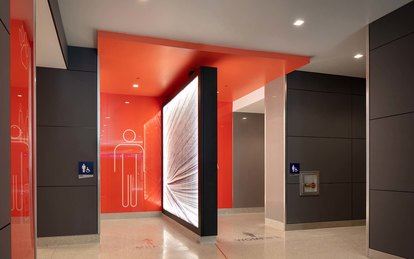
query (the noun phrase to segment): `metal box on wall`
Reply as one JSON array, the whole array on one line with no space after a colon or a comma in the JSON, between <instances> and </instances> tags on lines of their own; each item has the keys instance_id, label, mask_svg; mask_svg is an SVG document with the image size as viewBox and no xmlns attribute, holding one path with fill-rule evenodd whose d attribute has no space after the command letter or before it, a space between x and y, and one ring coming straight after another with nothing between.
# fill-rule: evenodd
<instances>
[{"instance_id":1,"label":"metal box on wall","mask_svg":"<svg viewBox=\"0 0 414 259\"><path fill-rule=\"evenodd\" d=\"M299 184L300 192L300 196L318 196L320 192L319 175L319 171L302 171L299 175L299 179L300 183Z\"/></svg>"}]
</instances>

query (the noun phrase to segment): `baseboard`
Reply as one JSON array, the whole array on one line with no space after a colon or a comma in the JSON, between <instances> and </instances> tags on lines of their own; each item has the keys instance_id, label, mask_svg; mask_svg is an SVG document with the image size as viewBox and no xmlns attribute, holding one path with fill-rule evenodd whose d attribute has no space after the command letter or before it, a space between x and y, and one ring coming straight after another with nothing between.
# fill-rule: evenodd
<instances>
[{"instance_id":1,"label":"baseboard","mask_svg":"<svg viewBox=\"0 0 414 259\"><path fill-rule=\"evenodd\" d=\"M344 221L334 221L324 222L304 223L290 224L286 224L285 230L287 231L296 230L317 229L322 228L329 228L344 227L359 226L363 226L366 224L366 220L346 220Z\"/></svg>"},{"instance_id":2,"label":"baseboard","mask_svg":"<svg viewBox=\"0 0 414 259\"><path fill-rule=\"evenodd\" d=\"M285 229L285 224L282 222L274 220L269 218L265 218L265 225L268 226L272 227L276 229L284 231Z\"/></svg>"},{"instance_id":3,"label":"baseboard","mask_svg":"<svg viewBox=\"0 0 414 259\"><path fill-rule=\"evenodd\" d=\"M84 244L99 243L100 241L100 235L98 234L94 234L90 235L81 235L63 236L47 237L43 237L37 238L37 247L46 247L63 245Z\"/></svg>"},{"instance_id":4,"label":"baseboard","mask_svg":"<svg viewBox=\"0 0 414 259\"><path fill-rule=\"evenodd\" d=\"M264 207L251 207L249 208L228 208L218 209L218 215L228 215L236 214L255 213L264 213Z\"/></svg>"},{"instance_id":5,"label":"baseboard","mask_svg":"<svg viewBox=\"0 0 414 259\"><path fill-rule=\"evenodd\" d=\"M195 242L202 244L212 244L216 243L217 239L217 236L200 236L187 228L169 217L163 214L162 215L163 220L176 230L187 237Z\"/></svg>"},{"instance_id":6,"label":"baseboard","mask_svg":"<svg viewBox=\"0 0 414 259\"><path fill-rule=\"evenodd\" d=\"M378 259L403 259L405 258L393 255L376 250L372 249L370 249L369 248L368 253L369 258Z\"/></svg>"},{"instance_id":7,"label":"baseboard","mask_svg":"<svg viewBox=\"0 0 414 259\"><path fill-rule=\"evenodd\" d=\"M159 217L163 214L162 213L161 211L150 211L146 212L136 212L116 213L101 213L100 218L102 220L106 220L125 219L142 218L155 217Z\"/></svg>"}]
</instances>

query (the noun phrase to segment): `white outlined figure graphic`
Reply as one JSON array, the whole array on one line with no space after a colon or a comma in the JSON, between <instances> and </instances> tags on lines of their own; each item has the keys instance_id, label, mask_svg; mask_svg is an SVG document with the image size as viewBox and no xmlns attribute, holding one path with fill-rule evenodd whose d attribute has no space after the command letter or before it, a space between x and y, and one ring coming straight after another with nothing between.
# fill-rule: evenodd
<instances>
[{"instance_id":1,"label":"white outlined figure graphic","mask_svg":"<svg viewBox=\"0 0 414 259\"><path fill-rule=\"evenodd\" d=\"M14 147L20 149L20 157L19 162L20 168L20 172L16 174L12 174L12 202L11 211L23 211L24 195L24 183L23 174L24 168L23 164L25 160L24 159L24 153L28 153L28 144L27 139L24 138L22 128L17 125L11 125L11 131L18 130L18 136L11 136L11 142ZM20 174L20 179L18 178Z\"/></svg>"},{"instance_id":2,"label":"white outlined figure graphic","mask_svg":"<svg viewBox=\"0 0 414 259\"><path fill-rule=\"evenodd\" d=\"M144 143L141 141L136 141L136 134L134 130L130 129L126 129L123 133L123 137L124 143L118 144L114 149L113 158L114 156L114 173L118 172L117 171L117 159L121 159L121 182L122 180L121 188L122 194L122 199L121 203L124 208L131 207L135 208L138 203L138 178L143 172L143 163L145 155L144 149L142 145ZM129 165L133 164L133 168L129 167L125 169L125 164L129 163ZM127 133L132 133L132 138L127 138Z\"/></svg>"},{"instance_id":3,"label":"white outlined figure graphic","mask_svg":"<svg viewBox=\"0 0 414 259\"><path fill-rule=\"evenodd\" d=\"M20 57L21 57L22 66L27 70L28 70L29 64L30 55L29 50L30 52L30 46L28 42L28 39L27 34L23 26L20 26L19 31L19 41L21 49Z\"/></svg>"}]
</instances>

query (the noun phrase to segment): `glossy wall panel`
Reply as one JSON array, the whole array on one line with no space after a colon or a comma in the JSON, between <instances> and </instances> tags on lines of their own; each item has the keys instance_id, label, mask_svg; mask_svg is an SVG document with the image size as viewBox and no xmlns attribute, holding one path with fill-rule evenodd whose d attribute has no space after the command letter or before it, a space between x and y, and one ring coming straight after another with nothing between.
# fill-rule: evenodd
<instances>
[{"instance_id":1,"label":"glossy wall panel","mask_svg":"<svg viewBox=\"0 0 414 259\"><path fill-rule=\"evenodd\" d=\"M38 191L37 195L38 201L38 237L64 236L69 235L79 235L97 233L98 229L97 206L97 199L87 199L84 197L96 197L96 186L75 186L73 187L38 187Z\"/></svg>"},{"instance_id":2,"label":"glossy wall panel","mask_svg":"<svg viewBox=\"0 0 414 259\"><path fill-rule=\"evenodd\" d=\"M11 230L12 258L17 259L26 259L35 258L35 243L34 186L33 153L34 143L33 127L34 121L34 107L33 109L35 76L34 65L34 44L33 40L34 30L34 1L30 0L12 0L10 4L10 40L11 60L10 106L11 176L10 182L11 186Z\"/></svg>"},{"instance_id":3,"label":"glossy wall panel","mask_svg":"<svg viewBox=\"0 0 414 259\"><path fill-rule=\"evenodd\" d=\"M74 71L59 69L41 68L37 68L37 94L39 97L39 102L37 102L37 125L42 126L52 125L59 126L96 127L97 109L97 74L92 72Z\"/></svg>"},{"instance_id":4,"label":"glossy wall panel","mask_svg":"<svg viewBox=\"0 0 414 259\"><path fill-rule=\"evenodd\" d=\"M369 235L370 239L370 248L389 253L405 258L414 258L413 239L414 225L412 221L414 217L414 206L413 208L414 193L380 191L370 190L370 231Z\"/></svg>"},{"instance_id":5,"label":"glossy wall panel","mask_svg":"<svg viewBox=\"0 0 414 259\"><path fill-rule=\"evenodd\" d=\"M414 113L411 113L403 115L390 117L377 120L371 120L371 124L370 161L370 189L384 190L405 191L414 192L414 177L411 164L414 152L414 146L412 141L414 138Z\"/></svg>"},{"instance_id":6,"label":"glossy wall panel","mask_svg":"<svg viewBox=\"0 0 414 259\"><path fill-rule=\"evenodd\" d=\"M10 40L9 35L4 26L0 24L0 229L10 223L10 97Z\"/></svg>"},{"instance_id":7,"label":"glossy wall panel","mask_svg":"<svg viewBox=\"0 0 414 259\"><path fill-rule=\"evenodd\" d=\"M405 39L392 42L380 48L374 50L370 52L370 114L372 119L409 112L414 110L414 103L411 99L414 94L414 89L411 84L414 80L414 73L412 73L412 67L414 67L414 53L411 48L414 44L414 32L404 38Z\"/></svg>"},{"instance_id":8,"label":"glossy wall panel","mask_svg":"<svg viewBox=\"0 0 414 259\"><path fill-rule=\"evenodd\" d=\"M161 112L162 98L101 93L100 133L101 167L101 213L139 212L144 211L161 211Z\"/></svg>"},{"instance_id":9,"label":"glossy wall panel","mask_svg":"<svg viewBox=\"0 0 414 259\"><path fill-rule=\"evenodd\" d=\"M97 142L91 140L96 139L96 128L52 127L43 127L39 126L37 129L37 139L40 144L38 148L37 163L40 170L37 180L37 186L68 186L97 185L97 177L83 179L80 181L77 173L78 169L78 165L75 161L91 161L97 163L95 154L96 150ZM55 154L52 160L50 154ZM55 173L58 169L59 174ZM61 147L65 147L63 150Z\"/></svg>"},{"instance_id":10,"label":"glossy wall panel","mask_svg":"<svg viewBox=\"0 0 414 259\"><path fill-rule=\"evenodd\" d=\"M292 90L288 89L288 96L287 119L287 128L289 136L312 136L335 137L351 137L351 105L352 99L350 95L331 93L304 91Z\"/></svg>"}]
</instances>

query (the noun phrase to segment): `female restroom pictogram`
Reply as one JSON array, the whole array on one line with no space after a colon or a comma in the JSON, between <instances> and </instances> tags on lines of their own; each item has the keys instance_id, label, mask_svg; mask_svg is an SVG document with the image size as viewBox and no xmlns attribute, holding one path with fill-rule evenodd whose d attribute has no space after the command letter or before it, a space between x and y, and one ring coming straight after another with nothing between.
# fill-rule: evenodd
<instances>
[{"instance_id":1,"label":"female restroom pictogram","mask_svg":"<svg viewBox=\"0 0 414 259\"><path fill-rule=\"evenodd\" d=\"M142 176L145 153L142 141L136 141L136 134L134 130L130 129L126 129L123 133L123 138L124 142L116 145L113 152L114 164L114 174L121 173L121 203L124 208L130 207L135 208L138 204L138 193L139 189L138 182L138 178Z\"/></svg>"}]
</instances>

